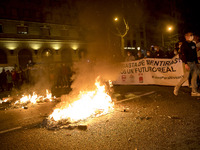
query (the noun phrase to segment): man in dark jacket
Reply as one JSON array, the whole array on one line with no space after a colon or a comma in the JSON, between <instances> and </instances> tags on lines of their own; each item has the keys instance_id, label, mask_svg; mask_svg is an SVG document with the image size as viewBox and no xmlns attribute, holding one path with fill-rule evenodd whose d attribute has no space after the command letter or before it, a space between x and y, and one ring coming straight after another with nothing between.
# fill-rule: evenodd
<instances>
[{"instance_id":1,"label":"man in dark jacket","mask_svg":"<svg viewBox=\"0 0 200 150\"><path fill-rule=\"evenodd\" d=\"M197 92L197 74L199 74L199 69L197 67L198 61L197 57L196 46L194 42L192 42L194 37L193 38L193 34L191 32L187 32L185 35L185 39L186 41L181 45L180 56L181 59L183 63L184 67L184 76L175 87L174 90L174 95L178 95L179 88L181 87L184 82L188 80L190 73L192 74L192 78L191 82L192 88L191 96L200 96L200 93Z\"/></svg>"}]
</instances>

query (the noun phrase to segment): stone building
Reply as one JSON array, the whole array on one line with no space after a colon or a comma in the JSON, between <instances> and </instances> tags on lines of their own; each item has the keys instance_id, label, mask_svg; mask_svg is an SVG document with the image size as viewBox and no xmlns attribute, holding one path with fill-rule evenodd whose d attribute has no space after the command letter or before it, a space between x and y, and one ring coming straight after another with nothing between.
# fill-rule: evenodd
<instances>
[{"instance_id":1,"label":"stone building","mask_svg":"<svg viewBox=\"0 0 200 150\"><path fill-rule=\"evenodd\" d=\"M32 62L37 64L54 63L65 63L69 64L79 59L79 51L87 49L86 44L82 35L80 27L78 25L78 20L76 10L75 12L73 1L69 1L59 0L58 1L48 0L41 1L37 0L31 1L11 0L7 1L3 0L0 3L0 67L12 66L16 65L22 67L22 68L26 67L28 63Z\"/></svg>"}]
</instances>

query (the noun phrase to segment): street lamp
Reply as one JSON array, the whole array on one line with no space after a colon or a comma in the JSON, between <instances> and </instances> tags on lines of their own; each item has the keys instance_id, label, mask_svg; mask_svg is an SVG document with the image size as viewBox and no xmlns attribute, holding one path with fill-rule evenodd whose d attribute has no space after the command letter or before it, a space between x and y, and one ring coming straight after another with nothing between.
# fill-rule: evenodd
<instances>
[{"instance_id":1,"label":"street lamp","mask_svg":"<svg viewBox=\"0 0 200 150\"><path fill-rule=\"evenodd\" d=\"M114 20L116 23L118 21L118 17L115 17Z\"/></svg>"},{"instance_id":2,"label":"street lamp","mask_svg":"<svg viewBox=\"0 0 200 150\"><path fill-rule=\"evenodd\" d=\"M170 26L167 28L169 32L170 31L172 30L172 26Z\"/></svg>"},{"instance_id":3,"label":"street lamp","mask_svg":"<svg viewBox=\"0 0 200 150\"><path fill-rule=\"evenodd\" d=\"M121 40L121 54L124 58L124 37L127 35L129 28L128 24L124 18L123 17L123 21L125 26L125 31L124 32L120 31L117 25L116 24L116 29L118 33L117 36L119 36ZM119 20L118 16L117 18L116 16L114 19L115 22L118 22Z\"/></svg>"},{"instance_id":4,"label":"street lamp","mask_svg":"<svg viewBox=\"0 0 200 150\"><path fill-rule=\"evenodd\" d=\"M168 32L172 32L173 28L172 26L167 26L166 30L167 29L166 31ZM162 46L164 49L164 33L162 31Z\"/></svg>"}]
</instances>

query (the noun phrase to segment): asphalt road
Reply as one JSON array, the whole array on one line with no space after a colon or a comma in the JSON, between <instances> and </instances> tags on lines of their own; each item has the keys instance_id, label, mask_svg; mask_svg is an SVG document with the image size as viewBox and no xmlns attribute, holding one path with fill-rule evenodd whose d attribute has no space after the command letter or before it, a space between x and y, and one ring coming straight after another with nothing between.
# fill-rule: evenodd
<instances>
[{"instance_id":1,"label":"asphalt road","mask_svg":"<svg viewBox=\"0 0 200 150\"><path fill-rule=\"evenodd\" d=\"M172 150L191 150L200 149L200 98L190 96L190 90L187 86L182 88L178 96L172 95L173 87L157 86L115 86L115 93L119 93L118 101L116 102L114 112L97 118L90 119L84 122L87 126L87 130L83 130L75 129L71 130L67 129L53 130L48 130L41 126L42 120L52 112L55 103L44 103L30 107L27 109L16 109L0 110L0 142L1 150L8 149L12 150L43 149L53 150L56 149L75 149L79 150L86 149L92 150L96 149L105 150Z\"/></svg>"}]
</instances>

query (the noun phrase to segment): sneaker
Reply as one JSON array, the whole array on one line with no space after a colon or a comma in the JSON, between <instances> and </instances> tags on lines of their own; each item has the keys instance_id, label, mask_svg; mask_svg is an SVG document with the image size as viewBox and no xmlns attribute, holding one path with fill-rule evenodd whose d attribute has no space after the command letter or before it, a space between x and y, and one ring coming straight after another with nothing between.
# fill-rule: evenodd
<instances>
[{"instance_id":1,"label":"sneaker","mask_svg":"<svg viewBox=\"0 0 200 150\"><path fill-rule=\"evenodd\" d=\"M200 93L198 92L191 92L191 96L200 96Z\"/></svg>"},{"instance_id":2,"label":"sneaker","mask_svg":"<svg viewBox=\"0 0 200 150\"><path fill-rule=\"evenodd\" d=\"M178 94L178 90L175 86L174 88L174 92L173 92L176 97Z\"/></svg>"}]
</instances>

